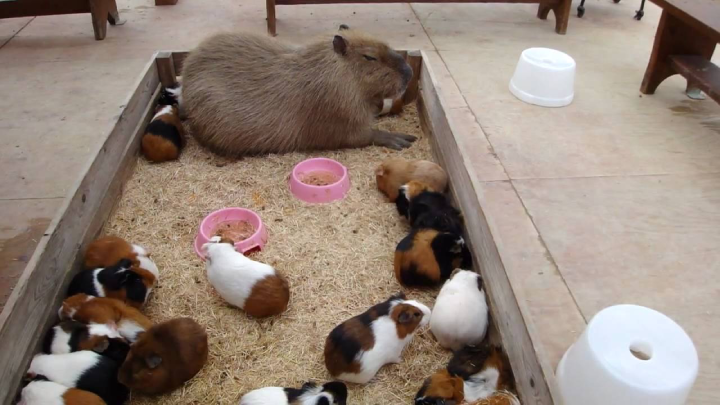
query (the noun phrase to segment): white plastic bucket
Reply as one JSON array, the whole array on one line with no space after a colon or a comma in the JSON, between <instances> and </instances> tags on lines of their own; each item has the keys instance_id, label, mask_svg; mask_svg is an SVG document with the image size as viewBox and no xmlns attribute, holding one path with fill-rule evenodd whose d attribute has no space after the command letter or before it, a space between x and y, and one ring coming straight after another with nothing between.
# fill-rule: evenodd
<instances>
[{"instance_id":1,"label":"white plastic bucket","mask_svg":"<svg viewBox=\"0 0 720 405\"><path fill-rule=\"evenodd\" d=\"M517 64L516 69L509 86L511 92L519 99L528 103L545 107L562 107L570 104L574 97L574 88L576 64L573 58L562 52L547 48L530 48L523 51Z\"/></svg>"}]
</instances>

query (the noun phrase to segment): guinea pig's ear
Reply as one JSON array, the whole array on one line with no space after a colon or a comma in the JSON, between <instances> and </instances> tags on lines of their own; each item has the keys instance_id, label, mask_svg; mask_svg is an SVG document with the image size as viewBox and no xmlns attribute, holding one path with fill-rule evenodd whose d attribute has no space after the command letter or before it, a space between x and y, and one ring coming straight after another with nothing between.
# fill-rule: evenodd
<instances>
[{"instance_id":1,"label":"guinea pig's ear","mask_svg":"<svg viewBox=\"0 0 720 405\"><path fill-rule=\"evenodd\" d=\"M345 56L347 52L347 48L348 46L347 42L343 36L339 35L335 35L333 41L333 46L335 53Z\"/></svg>"},{"instance_id":2,"label":"guinea pig's ear","mask_svg":"<svg viewBox=\"0 0 720 405\"><path fill-rule=\"evenodd\" d=\"M109 343L108 339L105 338L96 344L91 350L97 353L101 353L105 352L108 348L109 347Z\"/></svg>"},{"instance_id":3,"label":"guinea pig's ear","mask_svg":"<svg viewBox=\"0 0 720 405\"><path fill-rule=\"evenodd\" d=\"M153 369L157 368L162 362L162 358L157 355L153 354L145 358L146 366L147 364L148 368Z\"/></svg>"},{"instance_id":4,"label":"guinea pig's ear","mask_svg":"<svg viewBox=\"0 0 720 405\"><path fill-rule=\"evenodd\" d=\"M345 30L349 30L350 28L349 26L345 24L341 24L339 27L340 32L341 31Z\"/></svg>"}]
</instances>

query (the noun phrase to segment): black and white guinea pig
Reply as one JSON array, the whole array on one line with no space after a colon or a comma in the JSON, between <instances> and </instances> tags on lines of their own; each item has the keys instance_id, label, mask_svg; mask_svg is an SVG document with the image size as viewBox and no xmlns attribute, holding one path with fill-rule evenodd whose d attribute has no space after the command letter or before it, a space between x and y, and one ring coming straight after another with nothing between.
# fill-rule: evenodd
<instances>
[{"instance_id":1,"label":"black and white guinea pig","mask_svg":"<svg viewBox=\"0 0 720 405\"><path fill-rule=\"evenodd\" d=\"M98 297L114 298L136 308L141 308L146 301L156 281L154 274L147 270L134 265L132 260L124 258L112 266L82 271L73 278L68 289L67 296L70 296L81 293Z\"/></svg>"},{"instance_id":2,"label":"black and white guinea pig","mask_svg":"<svg viewBox=\"0 0 720 405\"><path fill-rule=\"evenodd\" d=\"M63 385L48 380L42 376L38 376L27 384L21 391L17 405L104 405L107 403L103 399L93 393L75 388L69 388Z\"/></svg>"},{"instance_id":3,"label":"black and white guinea pig","mask_svg":"<svg viewBox=\"0 0 720 405\"><path fill-rule=\"evenodd\" d=\"M416 180L412 180L407 183L400 186L398 190L398 195L395 201L396 207L399 214L409 220L409 210L411 201L422 193L428 192L432 193L437 193L428 184Z\"/></svg>"},{"instance_id":4,"label":"black and white guinea pig","mask_svg":"<svg viewBox=\"0 0 720 405\"><path fill-rule=\"evenodd\" d=\"M84 350L90 350L96 352L112 359L121 364L125 359L130 349L129 344L120 335L118 331L104 324L85 324L75 321L62 321L57 325L48 330L44 338L42 348L42 352L46 354L64 354Z\"/></svg>"},{"instance_id":5,"label":"black and white guinea pig","mask_svg":"<svg viewBox=\"0 0 720 405\"><path fill-rule=\"evenodd\" d=\"M179 106L181 103L181 98L182 88L178 83L177 85L170 87L166 87L162 89L160 96L158 100L158 105L167 106Z\"/></svg>"},{"instance_id":6,"label":"black and white guinea pig","mask_svg":"<svg viewBox=\"0 0 720 405\"><path fill-rule=\"evenodd\" d=\"M178 159L179 155L185 144L184 133L184 129L180 120L178 107L175 105L157 105L156 114L148 125L142 139L141 148L143 155L151 162L158 163Z\"/></svg>"},{"instance_id":7,"label":"black and white guinea pig","mask_svg":"<svg viewBox=\"0 0 720 405\"><path fill-rule=\"evenodd\" d=\"M400 293L335 327L327 337L324 350L324 358L326 367L332 376L341 380L357 383L368 383L383 365L390 363L400 363L403 349L412 339L416 331L428 323L431 312L428 307L414 300L406 300L404 293Z\"/></svg>"},{"instance_id":8,"label":"black and white guinea pig","mask_svg":"<svg viewBox=\"0 0 720 405\"><path fill-rule=\"evenodd\" d=\"M118 382L117 375L119 364L113 360L92 351L80 351L66 354L39 354L34 357L27 373L28 377L33 378L43 376L50 381L63 385L69 388L76 388L94 393L100 397L109 405L122 405L128 398L130 390Z\"/></svg>"},{"instance_id":9,"label":"black and white guinea pig","mask_svg":"<svg viewBox=\"0 0 720 405\"><path fill-rule=\"evenodd\" d=\"M277 387L267 387L254 390L244 395L240 401L240 405L287 405L291 404L314 405L346 405L348 393L346 385L341 382L333 381L320 386L312 382L305 383L300 389Z\"/></svg>"},{"instance_id":10,"label":"black and white guinea pig","mask_svg":"<svg viewBox=\"0 0 720 405\"><path fill-rule=\"evenodd\" d=\"M448 279L455 269L461 267L464 263L463 259L471 256L463 238L457 234L437 231L433 229L413 229L397 246L394 259L394 270L396 279L401 285L413 287L433 287Z\"/></svg>"},{"instance_id":11,"label":"black and white guinea pig","mask_svg":"<svg viewBox=\"0 0 720 405\"><path fill-rule=\"evenodd\" d=\"M507 356L501 347L486 342L476 346L467 346L456 352L446 368L451 375L461 377L464 381L464 395L466 401L471 402L490 397L499 391L514 391L514 379Z\"/></svg>"}]
</instances>

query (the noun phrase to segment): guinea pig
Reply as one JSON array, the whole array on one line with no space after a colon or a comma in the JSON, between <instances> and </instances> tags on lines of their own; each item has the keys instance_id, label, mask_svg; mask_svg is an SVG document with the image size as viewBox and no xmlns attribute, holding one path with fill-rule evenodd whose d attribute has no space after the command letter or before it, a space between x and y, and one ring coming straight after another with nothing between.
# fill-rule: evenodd
<instances>
[{"instance_id":1,"label":"guinea pig","mask_svg":"<svg viewBox=\"0 0 720 405\"><path fill-rule=\"evenodd\" d=\"M463 258L470 256L463 238L457 234L442 232L432 229L414 229L398 243L394 258L394 270L397 281L402 285L412 287L432 287L438 285L449 278L453 270L463 265Z\"/></svg>"},{"instance_id":2,"label":"guinea pig","mask_svg":"<svg viewBox=\"0 0 720 405\"><path fill-rule=\"evenodd\" d=\"M103 399L91 392L82 390L75 388L69 388L63 385L53 382L42 377L32 381L23 388L19 399L18 405L105 405L106 403Z\"/></svg>"},{"instance_id":3,"label":"guinea pig","mask_svg":"<svg viewBox=\"0 0 720 405\"><path fill-rule=\"evenodd\" d=\"M120 335L131 343L135 342L140 334L152 326L152 322L139 311L135 308L129 306L118 300L110 298L95 297L80 293L72 296L65 299L58 313L61 319L70 319L89 324L104 324L116 330Z\"/></svg>"},{"instance_id":4,"label":"guinea pig","mask_svg":"<svg viewBox=\"0 0 720 405\"><path fill-rule=\"evenodd\" d=\"M426 379L415 397L414 402L415 405L460 405L464 399L464 380L460 377L451 375L446 368L437 371L432 375Z\"/></svg>"},{"instance_id":5,"label":"guinea pig","mask_svg":"<svg viewBox=\"0 0 720 405\"><path fill-rule=\"evenodd\" d=\"M184 146L184 128L180 120L179 113L177 105L158 105L156 111L155 115L147 126L141 142L141 149L143 154L150 162L157 163L178 159L180 153Z\"/></svg>"},{"instance_id":6,"label":"guinea pig","mask_svg":"<svg viewBox=\"0 0 720 405\"><path fill-rule=\"evenodd\" d=\"M396 204L399 213L407 218L410 224L414 228L428 228L435 229L442 232L450 232L462 234L463 222L462 213L451 205L446 196L442 193L437 192L425 184L416 181L412 181L400 187L399 194Z\"/></svg>"},{"instance_id":7,"label":"guinea pig","mask_svg":"<svg viewBox=\"0 0 720 405\"><path fill-rule=\"evenodd\" d=\"M190 318L176 318L156 325L148 329L132 347L118 374L118 380L130 388L144 394L154 395L169 392L179 387L198 373L207 361L208 355L208 344L206 330Z\"/></svg>"},{"instance_id":8,"label":"guinea pig","mask_svg":"<svg viewBox=\"0 0 720 405\"><path fill-rule=\"evenodd\" d=\"M391 158L385 160L377 167L375 171L377 187L381 192L387 196L390 202L395 202L398 196L400 187L409 182L415 180L425 184L435 191L444 192L447 187L448 177L445 171L437 164L433 162L425 160L407 160L403 158Z\"/></svg>"},{"instance_id":9,"label":"guinea pig","mask_svg":"<svg viewBox=\"0 0 720 405\"><path fill-rule=\"evenodd\" d=\"M202 247L205 253L207 276L210 283L224 300L235 306L241 308L249 315L257 318L277 315L285 311L288 305L290 294L288 284L284 277L271 266L248 258L235 250L234 244L228 239L221 239L216 236Z\"/></svg>"},{"instance_id":10,"label":"guinea pig","mask_svg":"<svg viewBox=\"0 0 720 405\"><path fill-rule=\"evenodd\" d=\"M120 335L117 331L103 324L91 324L87 325L76 321L64 321L48 330L44 338L42 346L42 352L46 354L64 354L84 350L91 350L110 358L121 364L124 360L129 350L129 345Z\"/></svg>"},{"instance_id":11,"label":"guinea pig","mask_svg":"<svg viewBox=\"0 0 720 405\"><path fill-rule=\"evenodd\" d=\"M480 344L486 335L488 324L488 308L482 280L479 274L468 270L455 270L451 279L445 282L436 300L430 321L430 330L442 347L455 351L462 349L464 346Z\"/></svg>"},{"instance_id":12,"label":"guinea pig","mask_svg":"<svg viewBox=\"0 0 720 405\"><path fill-rule=\"evenodd\" d=\"M160 96L158 100L158 105L165 106L180 106L181 102L181 98L182 90L180 84L176 84L175 86L170 87L166 87L162 89Z\"/></svg>"},{"instance_id":13,"label":"guinea pig","mask_svg":"<svg viewBox=\"0 0 720 405\"><path fill-rule=\"evenodd\" d=\"M76 388L94 393L104 400L108 405L121 405L128 399L129 391L126 387L119 383L117 377L118 363L113 360L92 351L79 351L66 354L38 354L33 359L27 374L31 378L40 375L44 376L50 381L63 385L69 388Z\"/></svg>"},{"instance_id":14,"label":"guinea pig","mask_svg":"<svg viewBox=\"0 0 720 405\"><path fill-rule=\"evenodd\" d=\"M514 387L514 380L507 356L500 347L486 343L476 346L468 346L456 352L446 368L451 375L463 378L465 400L471 402L487 398L500 391L512 391Z\"/></svg>"},{"instance_id":15,"label":"guinea pig","mask_svg":"<svg viewBox=\"0 0 720 405\"><path fill-rule=\"evenodd\" d=\"M108 267L82 271L73 278L68 289L67 296L84 293L92 296L114 298L136 308L140 308L146 301L156 281L155 275L149 271L139 267L134 266L132 260L124 258L117 263Z\"/></svg>"},{"instance_id":16,"label":"guinea pig","mask_svg":"<svg viewBox=\"0 0 720 405\"><path fill-rule=\"evenodd\" d=\"M147 270L153 274L158 281L159 279L159 271L146 249L136 244L131 244L118 236L106 236L97 239L90 243L86 251L84 259L84 269L90 270L112 266L116 264L122 259L130 259L134 266Z\"/></svg>"},{"instance_id":17,"label":"guinea pig","mask_svg":"<svg viewBox=\"0 0 720 405\"><path fill-rule=\"evenodd\" d=\"M300 389L277 387L267 387L254 390L244 395L240 401L240 405L287 405L291 404L314 405L346 405L347 398L348 394L346 385L341 382L333 381L320 386L312 382L305 383Z\"/></svg>"},{"instance_id":18,"label":"guinea pig","mask_svg":"<svg viewBox=\"0 0 720 405\"><path fill-rule=\"evenodd\" d=\"M396 208L399 214L409 220L409 214L410 202L416 197L422 193L426 192L437 193L430 186L423 182L415 180L412 180L407 183L402 185L398 188L397 195L395 200Z\"/></svg>"},{"instance_id":19,"label":"guinea pig","mask_svg":"<svg viewBox=\"0 0 720 405\"><path fill-rule=\"evenodd\" d=\"M300 45L288 43L266 35L246 32L219 33L204 40L185 59L183 67L182 101L193 135L201 145L218 154L234 157L268 153L285 153L303 150L328 150L365 147L375 145L396 149L408 148L417 137L373 129L377 107L386 98L398 98L404 93L413 75L412 69L401 55L383 42L348 28L313 43Z\"/></svg>"},{"instance_id":20,"label":"guinea pig","mask_svg":"<svg viewBox=\"0 0 720 405\"><path fill-rule=\"evenodd\" d=\"M346 321L334 328L326 339L324 351L325 366L334 378L355 383L368 383L383 365L390 363L400 363L403 349L412 339L416 331L428 323L431 311L428 307L414 300L406 300L404 293L399 293L385 301L372 307L365 312Z\"/></svg>"}]
</instances>

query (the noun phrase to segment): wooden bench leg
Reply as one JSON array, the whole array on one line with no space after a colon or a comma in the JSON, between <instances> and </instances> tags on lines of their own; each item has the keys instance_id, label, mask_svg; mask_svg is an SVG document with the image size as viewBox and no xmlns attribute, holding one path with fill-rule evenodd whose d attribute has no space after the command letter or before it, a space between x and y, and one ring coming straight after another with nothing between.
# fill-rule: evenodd
<instances>
[{"instance_id":1,"label":"wooden bench leg","mask_svg":"<svg viewBox=\"0 0 720 405\"><path fill-rule=\"evenodd\" d=\"M173 5L177 4L178 0L155 0L155 6L164 6Z\"/></svg>"},{"instance_id":2,"label":"wooden bench leg","mask_svg":"<svg viewBox=\"0 0 720 405\"><path fill-rule=\"evenodd\" d=\"M276 8L275 0L266 0L267 14L267 26L268 34L272 36L277 36L276 29L276 19L275 6Z\"/></svg>"},{"instance_id":3,"label":"wooden bench leg","mask_svg":"<svg viewBox=\"0 0 720 405\"><path fill-rule=\"evenodd\" d=\"M120 17L116 2L115 0L109 0L110 4L109 3L108 22L113 26L117 25L121 25L125 24L126 20L125 20Z\"/></svg>"},{"instance_id":4,"label":"wooden bench leg","mask_svg":"<svg viewBox=\"0 0 720 405\"><path fill-rule=\"evenodd\" d=\"M120 18L115 0L89 0L92 21L95 38L97 40L102 40L106 37L107 29L107 24L109 21L111 25L121 25L126 22Z\"/></svg>"},{"instance_id":5,"label":"wooden bench leg","mask_svg":"<svg viewBox=\"0 0 720 405\"><path fill-rule=\"evenodd\" d=\"M563 35L566 34L572 5L572 0L541 0L538 9L537 17L543 20L547 19L550 11L552 10L555 16L556 22L556 32Z\"/></svg>"},{"instance_id":6,"label":"wooden bench leg","mask_svg":"<svg viewBox=\"0 0 720 405\"><path fill-rule=\"evenodd\" d=\"M640 89L643 94L653 94L661 83L669 77L677 73L671 66L669 56L674 55L698 55L710 61L715 48L716 43L669 13L664 9L658 27L652 53Z\"/></svg>"}]
</instances>

